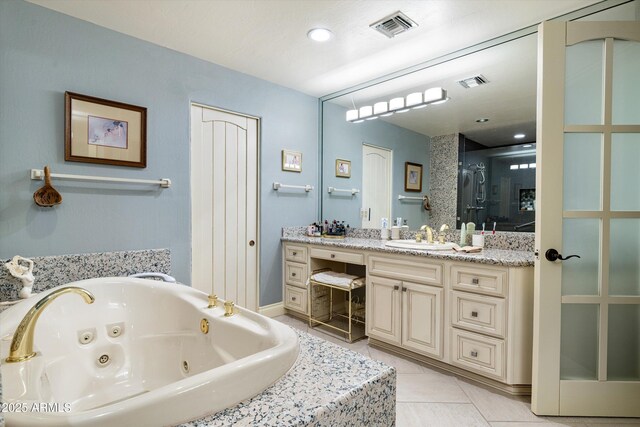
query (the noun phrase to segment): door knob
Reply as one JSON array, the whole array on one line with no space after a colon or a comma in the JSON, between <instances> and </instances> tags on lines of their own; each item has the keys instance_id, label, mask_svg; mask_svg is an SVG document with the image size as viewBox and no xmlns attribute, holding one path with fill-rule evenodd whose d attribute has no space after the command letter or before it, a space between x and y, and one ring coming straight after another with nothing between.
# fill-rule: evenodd
<instances>
[{"instance_id":1,"label":"door knob","mask_svg":"<svg viewBox=\"0 0 640 427\"><path fill-rule=\"evenodd\" d=\"M254 240L251 240L250 239L249 244L252 248L255 244L255 241ZM295 256L295 252L293 255Z\"/></svg>"},{"instance_id":2,"label":"door knob","mask_svg":"<svg viewBox=\"0 0 640 427\"><path fill-rule=\"evenodd\" d=\"M554 262L557 260L561 260L561 261L570 259L571 258L582 258L578 255L572 255L565 257L563 257L556 249L550 248L552 249L548 249L545 253L545 258L549 261Z\"/></svg>"}]
</instances>

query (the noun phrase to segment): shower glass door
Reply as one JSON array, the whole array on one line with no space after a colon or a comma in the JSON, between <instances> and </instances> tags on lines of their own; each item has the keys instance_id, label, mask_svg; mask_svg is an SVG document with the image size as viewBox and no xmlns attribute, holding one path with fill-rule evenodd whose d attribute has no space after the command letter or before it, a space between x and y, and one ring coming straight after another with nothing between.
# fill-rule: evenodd
<instances>
[{"instance_id":1,"label":"shower glass door","mask_svg":"<svg viewBox=\"0 0 640 427\"><path fill-rule=\"evenodd\" d=\"M537 414L611 416L640 416L640 233L640 86L636 83L640 70L640 24L633 22L602 23L594 22L542 23L540 41L542 48L539 69L539 147L538 190L537 239L534 371L532 408Z\"/></svg>"}]
</instances>

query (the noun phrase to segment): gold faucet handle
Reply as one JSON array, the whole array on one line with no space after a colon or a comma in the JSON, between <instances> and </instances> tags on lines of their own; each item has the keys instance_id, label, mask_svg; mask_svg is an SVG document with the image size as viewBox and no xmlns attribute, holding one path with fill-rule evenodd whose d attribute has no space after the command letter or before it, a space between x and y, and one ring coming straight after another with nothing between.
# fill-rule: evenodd
<instances>
[{"instance_id":1,"label":"gold faucet handle","mask_svg":"<svg viewBox=\"0 0 640 427\"><path fill-rule=\"evenodd\" d=\"M234 310L235 306L234 302L230 301L225 301L224 306L225 313L224 314L225 317L229 317L233 315L234 315Z\"/></svg>"},{"instance_id":2,"label":"gold faucet handle","mask_svg":"<svg viewBox=\"0 0 640 427\"><path fill-rule=\"evenodd\" d=\"M210 294L208 297L208 307L206 308L212 308L217 306L218 298L216 294Z\"/></svg>"}]
</instances>

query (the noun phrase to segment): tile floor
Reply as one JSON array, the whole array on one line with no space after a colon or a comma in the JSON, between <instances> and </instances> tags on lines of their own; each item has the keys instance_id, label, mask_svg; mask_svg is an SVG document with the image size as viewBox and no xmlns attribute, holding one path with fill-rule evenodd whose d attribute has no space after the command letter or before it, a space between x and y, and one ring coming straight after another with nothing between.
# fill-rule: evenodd
<instances>
[{"instance_id":1,"label":"tile floor","mask_svg":"<svg viewBox=\"0 0 640 427\"><path fill-rule=\"evenodd\" d=\"M589 427L626 426L640 426L640 418L629 419L621 418L542 417L535 416L530 410L530 398L507 395L465 379L369 346L366 339L350 344L308 327L307 323L289 315L282 315L274 319L294 327L395 367L397 371L397 413L396 418L398 427L471 427L480 426L503 427L547 427L556 426Z\"/></svg>"}]
</instances>

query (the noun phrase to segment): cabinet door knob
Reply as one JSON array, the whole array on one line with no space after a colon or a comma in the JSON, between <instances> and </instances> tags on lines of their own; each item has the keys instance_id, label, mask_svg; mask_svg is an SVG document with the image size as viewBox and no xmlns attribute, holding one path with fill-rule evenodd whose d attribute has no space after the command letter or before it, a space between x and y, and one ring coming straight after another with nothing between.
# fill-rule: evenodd
<instances>
[{"instance_id":1,"label":"cabinet door knob","mask_svg":"<svg viewBox=\"0 0 640 427\"><path fill-rule=\"evenodd\" d=\"M470 352L471 357L477 358L476 357L478 356L478 352L474 350Z\"/></svg>"},{"instance_id":2,"label":"cabinet door knob","mask_svg":"<svg viewBox=\"0 0 640 427\"><path fill-rule=\"evenodd\" d=\"M406 286L405 288L404 286L402 289L403 292L406 292L407 290Z\"/></svg>"},{"instance_id":3,"label":"cabinet door knob","mask_svg":"<svg viewBox=\"0 0 640 427\"><path fill-rule=\"evenodd\" d=\"M296 277L296 273L291 273L292 277Z\"/></svg>"},{"instance_id":4,"label":"cabinet door knob","mask_svg":"<svg viewBox=\"0 0 640 427\"><path fill-rule=\"evenodd\" d=\"M292 302L293 301L296 301L296 297L291 297Z\"/></svg>"},{"instance_id":5,"label":"cabinet door knob","mask_svg":"<svg viewBox=\"0 0 640 427\"><path fill-rule=\"evenodd\" d=\"M399 286L397 285L394 286L394 291L395 291L399 290Z\"/></svg>"},{"instance_id":6,"label":"cabinet door knob","mask_svg":"<svg viewBox=\"0 0 640 427\"><path fill-rule=\"evenodd\" d=\"M250 240L249 243L249 244L252 248L255 244L255 241L254 240Z\"/></svg>"},{"instance_id":7,"label":"cabinet door knob","mask_svg":"<svg viewBox=\"0 0 640 427\"><path fill-rule=\"evenodd\" d=\"M473 284L479 284L479 279L477 278L473 278L472 281Z\"/></svg>"},{"instance_id":8,"label":"cabinet door knob","mask_svg":"<svg viewBox=\"0 0 640 427\"><path fill-rule=\"evenodd\" d=\"M296 256L297 254L297 252L295 251L291 253L293 254L291 255Z\"/></svg>"},{"instance_id":9,"label":"cabinet door knob","mask_svg":"<svg viewBox=\"0 0 640 427\"><path fill-rule=\"evenodd\" d=\"M335 258L335 254L331 254L331 258Z\"/></svg>"},{"instance_id":10,"label":"cabinet door knob","mask_svg":"<svg viewBox=\"0 0 640 427\"><path fill-rule=\"evenodd\" d=\"M472 317L476 317L477 319L478 315L478 312L476 311L472 311L471 314Z\"/></svg>"}]
</instances>

